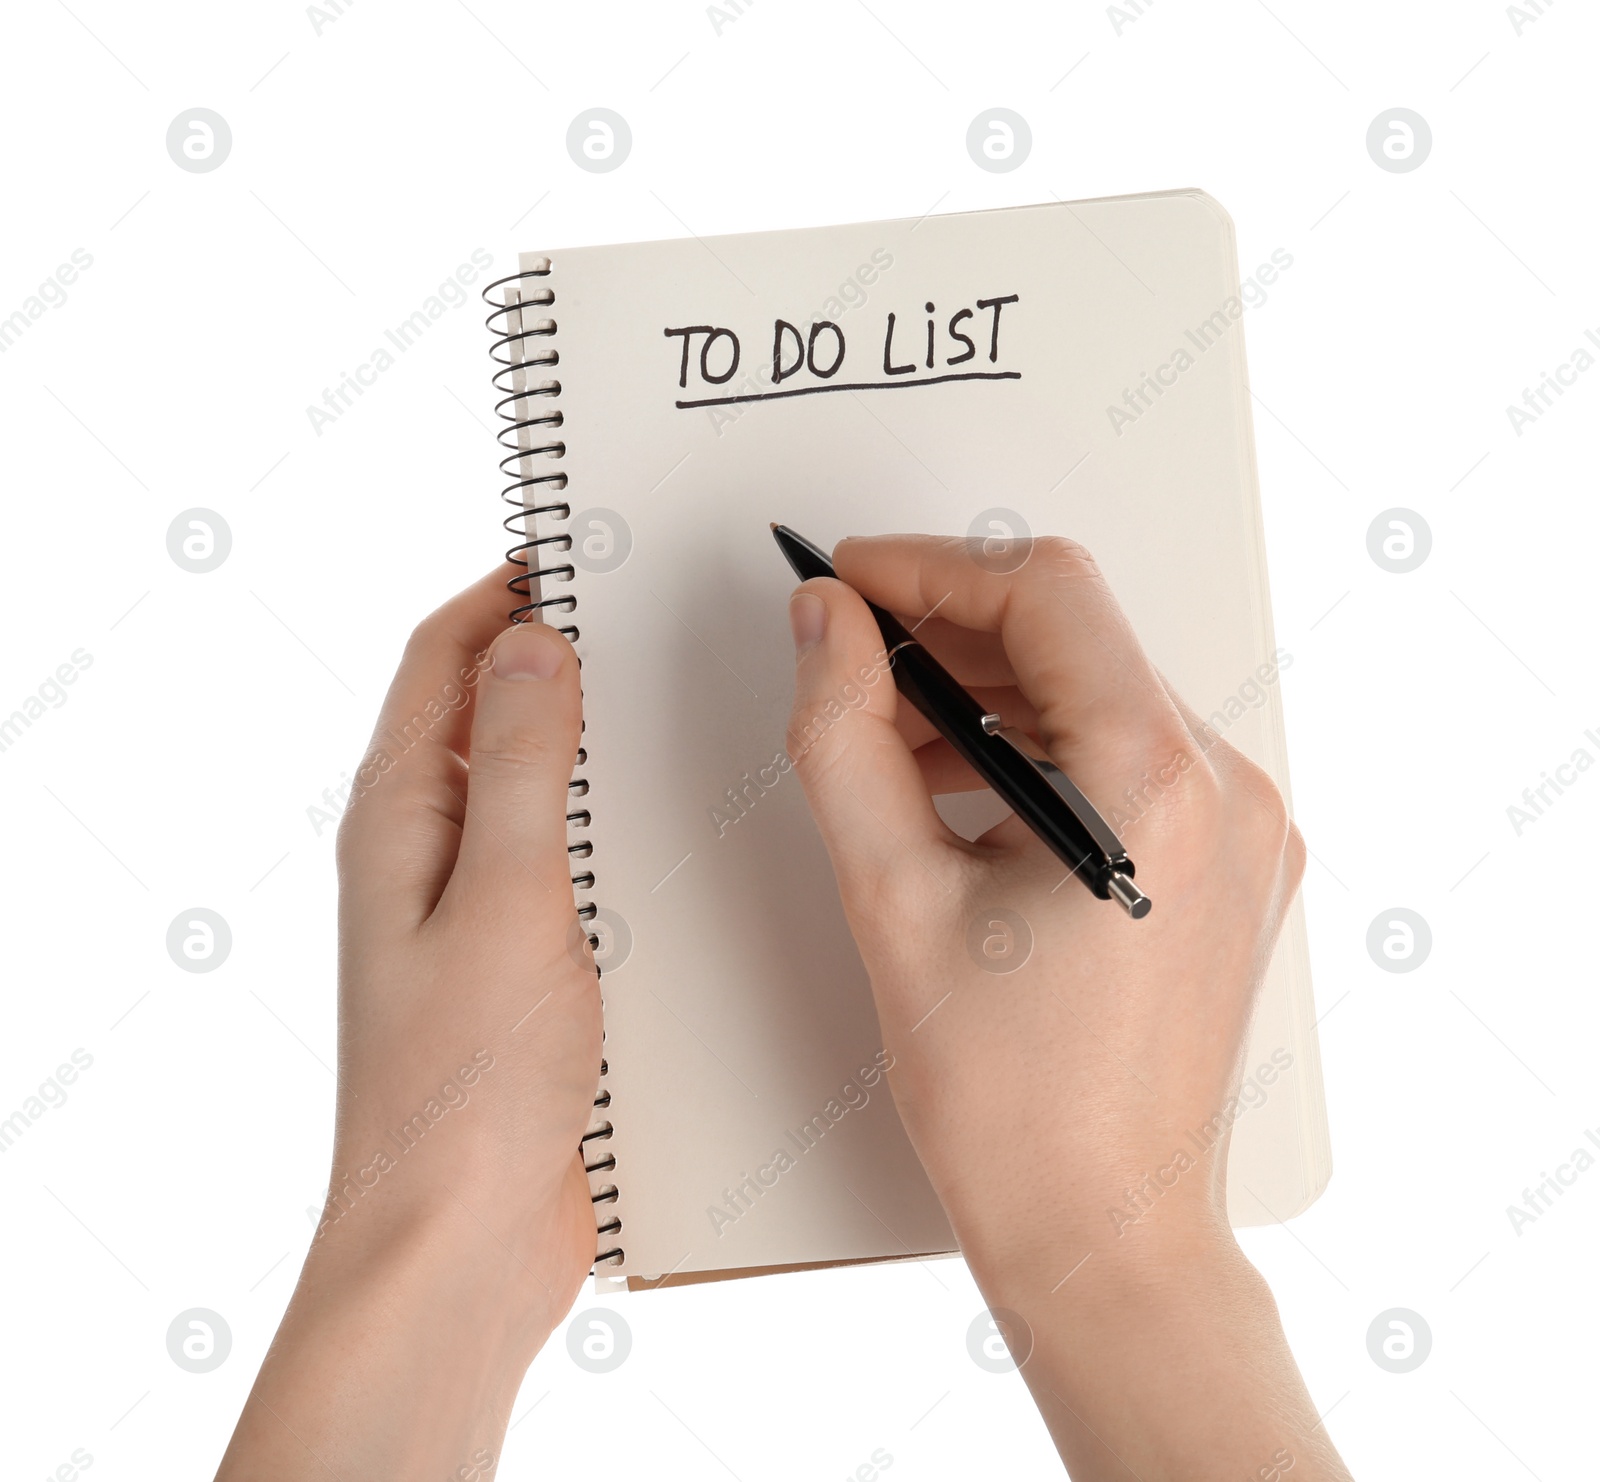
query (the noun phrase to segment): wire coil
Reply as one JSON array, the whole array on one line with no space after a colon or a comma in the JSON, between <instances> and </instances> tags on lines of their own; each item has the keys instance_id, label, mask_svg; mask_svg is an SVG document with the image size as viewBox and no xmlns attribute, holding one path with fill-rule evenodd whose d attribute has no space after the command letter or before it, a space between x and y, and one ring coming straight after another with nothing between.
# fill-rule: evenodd
<instances>
[{"instance_id":1,"label":"wire coil","mask_svg":"<svg viewBox=\"0 0 1600 1482\"><path fill-rule=\"evenodd\" d=\"M491 379L498 397L494 410L502 425L495 436L504 454L498 466L506 482L499 495L509 509L501 524L516 541L504 555L520 571L506 582L517 601L509 613L510 622L546 621L546 611L566 618L557 628L572 643L580 638L574 594L547 595L547 585L574 581L574 566L558 558L573 547L571 535L559 527L571 519L565 471L537 472L541 462L558 461L565 457L560 381L551 374L559 364L559 352L552 343L559 326L547 313L555 305L550 259L542 258L526 269L488 284L481 295L491 310L484 324L494 338L489 352L498 367ZM590 1186L597 1217L597 1265L621 1266L625 1252L613 1239L622 1233L622 1220L614 1212L601 1221L600 1206L616 1204L620 1196L614 1181ZM610 1119L595 1121L580 1143L586 1173L592 1176L614 1172L617 1158L598 1146L615 1135ZM584 867L571 874L581 931L598 916L594 902L576 896L595 887L593 871ZM568 826L576 834L591 825L589 808L569 801ZM593 845L587 838L569 841L568 858L575 865L592 857ZM588 796L588 780L575 773L568 785L569 800ZM611 1092L603 1085L593 1104L597 1114L611 1107ZM580 748L575 763L586 765L587 749ZM610 1068L602 1058L599 1075L603 1082ZM589 932L590 949L599 948L599 938Z\"/></svg>"}]
</instances>

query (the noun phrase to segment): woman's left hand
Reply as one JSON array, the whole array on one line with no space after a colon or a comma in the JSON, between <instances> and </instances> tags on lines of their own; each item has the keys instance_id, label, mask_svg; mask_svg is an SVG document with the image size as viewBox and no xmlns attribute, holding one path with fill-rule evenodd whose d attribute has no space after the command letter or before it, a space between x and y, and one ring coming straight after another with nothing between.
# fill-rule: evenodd
<instances>
[{"instance_id":1,"label":"woman's left hand","mask_svg":"<svg viewBox=\"0 0 1600 1482\"><path fill-rule=\"evenodd\" d=\"M339 1081L334 1160L326 1208L289 1309L242 1416L218 1478L364 1476L487 1477L494 1468L513 1397L529 1362L571 1304L596 1255L596 1221L579 1144L594 1115L602 1047L599 983L574 905L567 842L569 784L580 743L581 704L577 657L558 631L536 622L505 629L505 567L438 609L413 632L356 779L339 834L340 922Z\"/></svg>"}]
</instances>

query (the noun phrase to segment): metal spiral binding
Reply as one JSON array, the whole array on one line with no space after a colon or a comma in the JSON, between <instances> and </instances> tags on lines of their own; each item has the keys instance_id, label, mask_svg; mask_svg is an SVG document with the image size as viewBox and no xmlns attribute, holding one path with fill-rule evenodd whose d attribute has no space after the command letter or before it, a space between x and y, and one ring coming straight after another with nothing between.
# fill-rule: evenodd
<instances>
[{"instance_id":1,"label":"metal spiral binding","mask_svg":"<svg viewBox=\"0 0 1600 1482\"><path fill-rule=\"evenodd\" d=\"M506 583L513 595L522 599L509 613L511 622L543 621L544 609L571 615L577 607L575 596L545 596L545 581L572 582L575 572L571 563L539 564L572 547L570 533L543 533L548 522L563 523L572 517L569 503L554 496L566 491L566 473L530 473L528 459L560 460L566 445L554 432L563 426L562 412L552 404L562 394L559 379L532 380L531 376L559 365L559 351L547 343L558 331L554 318L525 319L525 311L547 309L555 304L555 293L542 281L551 275L551 262L545 257L530 268L488 284L481 296L492 309L484 324L495 337L489 353L500 368L494 374L495 412L504 424L496 437L505 454L498 467L508 480L500 495L512 511L503 517L503 528L519 540L505 552L507 562L524 569ZM580 1140L586 1174L591 1176L615 1170L616 1157L595 1145L613 1137L613 1123L608 1119L597 1122ZM622 1220L615 1214L597 1225L597 1264L622 1265L625 1251L610 1240L621 1233ZM590 1194L599 1219L600 1206L618 1202L618 1186L608 1181ZM585 829L592 821L588 809L569 803L568 827ZM568 845L569 860L587 860L592 854L592 842L582 839ZM570 876L575 892L594 889L594 873L586 868ZM569 800L587 796L588 780L575 774L569 784ZM587 924L598 912L592 900L578 899L577 917ZM611 1092L603 1087L593 1104L597 1113L610 1108ZM568 620L558 630L573 643L581 636L576 624ZM586 749L580 748L575 762L586 764ZM599 937L589 934L590 949L599 948ZM600 1079L608 1075L607 1061L601 1060Z\"/></svg>"}]
</instances>

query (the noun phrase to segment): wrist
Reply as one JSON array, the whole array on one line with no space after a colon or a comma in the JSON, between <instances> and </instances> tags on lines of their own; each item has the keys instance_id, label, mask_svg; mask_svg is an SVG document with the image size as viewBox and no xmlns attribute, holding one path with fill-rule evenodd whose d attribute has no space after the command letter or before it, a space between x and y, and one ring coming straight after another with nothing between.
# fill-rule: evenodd
<instances>
[{"instance_id":1,"label":"wrist","mask_svg":"<svg viewBox=\"0 0 1600 1482\"><path fill-rule=\"evenodd\" d=\"M364 1205L319 1228L282 1325L262 1367L219 1476L237 1478L307 1476L306 1453L317 1459L316 1476L485 1476L494 1470L514 1399L531 1362L559 1317L558 1303L502 1240L466 1233L472 1218L460 1209L419 1200L404 1207L394 1198Z\"/></svg>"},{"instance_id":2,"label":"wrist","mask_svg":"<svg viewBox=\"0 0 1600 1482\"><path fill-rule=\"evenodd\" d=\"M1163 1239L1160 1258L1146 1260L1097 1249L1074 1271L1061 1252L1046 1266L1015 1265L977 1273L992 1312L1072 1476L1193 1477L1196 1456L1208 1459L1207 1475L1275 1476L1302 1461L1307 1478L1345 1477L1325 1435L1315 1435L1315 1414L1288 1352L1271 1292L1227 1231L1192 1239Z\"/></svg>"},{"instance_id":3,"label":"wrist","mask_svg":"<svg viewBox=\"0 0 1600 1482\"><path fill-rule=\"evenodd\" d=\"M992 1309L1004 1308L1030 1323L1069 1324L1075 1332L1125 1322L1131 1310L1150 1316L1182 1308L1192 1294L1244 1276L1259 1280L1242 1253L1227 1222L1198 1211L1195 1217L1115 1230L1110 1223L1016 1231L963 1250L969 1266Z\"/></svg>"},{"instance_id":4,"label":"wrist","mask_svg":"<svg viewBox=\"0 0 1600 1482\"><path fill-rule=\"evenodd\" d=\"M378 1301L386 1308L426 1313L428 1327L441 1341L479 1352L488 1360L517 1366L518 1378L563 1316L574 1294L542 1268L538 1224L518 1229L487 1203L439 1187L420 1197L370 1197L352 1205L336 1188L331 1193L305 1264L302 1286L322 1299L362 1307Z\"/></svg>"}]
</instances>

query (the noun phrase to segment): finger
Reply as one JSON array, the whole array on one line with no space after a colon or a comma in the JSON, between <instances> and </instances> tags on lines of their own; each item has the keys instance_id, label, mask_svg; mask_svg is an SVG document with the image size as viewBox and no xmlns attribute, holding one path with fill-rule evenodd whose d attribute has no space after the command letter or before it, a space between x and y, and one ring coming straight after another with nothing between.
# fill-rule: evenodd
<instances>
[{"instance_id":1,"label":"finger","mask_svg":"<svg viewBox=\"0 0 1600 1482\"><path fill-rule=\"evenodd\" d=\"M343 898L364 920L375 911L419 922L434 908L454 863L465 788L465 751L470 701L482 667L484 651L505 622L510 600L504 584L513 568L503 565L451 599L419 624L411 634L381 710L373 736L352 781L339 831L339 855Z\"/></svg>"},{"instance_id":2,"label":"finger","mask_svg":"<svg viewBox=\"0 0 1600 1482\"><path fill-rule=\"evenodd\" d=\"M379 715L373 739L399 758L413 756L423 741L440 744L465 757L470 724L468 701L486 664L488 648L507 623L513 601L505 585L515 568L503 564L439 607L416 627L410 638Z\"/></svg>"},{"instance_id":3,"label":"finger","mask_svg":"<svg viewBox=\"0 0 1600 1482\"><path fill-rule=\"evenodd\" d=\"M912 873L937 879L952 872L942 853L956 839L937 816L911 750L894 725L900 703L876 622L860 597L839 582L824 578L803 583L791 600L790 618L797 649L796 692L786 743L834 865L847 914L858 921L871 912L878 889Z\"/></svg>"},{"instance_id":4,"label":"finger","mask_svg":"<svg viewBox=\"0 0 1600 1482\"><path fill-rule=\"evenodd\" d=\"M958 793L977 791L989 786L947 742L940 738L917 748L913 754L929 794L935 797Z\"/></svg>"},{"instance_id":5,"label":"finger","mask_svg":"<svg viewBox=\"0 0 1600 1482\"><path fill-rule=\"evenodd\" d=\"M569 785L580 743L581 703L578 658L563 635L543 623L524 623L503 631L489 650L489 662L477 686L471 723L464 821L458 858L442 906L459 898L477 910L512 918L531 912L567 918L573 911L567 843Z\"/></svg>"},{"instance_id":6,"label":"finger","mask_svg":"<svg viewBox=\"0 0 1600 1482\"><path fill-rule=\"evenodd\" d=\"M923 617L919 614L898 614L908 629L913 629L915 636L963 686L1007 687L1016 685L1016 675L999 634L967 629L936 614L930 617Z\"/></svg>"},{"instance_id":7,"label":"finger","mask_svg":"<svg viewBox=\"0 0 1600 1482\"><path fill-rule=\"evenodd\" d=\"M1092 558L1079 544L1053 537L1034 540L1020 568L998 573L971 557L966 540L921 536L894 536L845 540L834 551L839 577L872 601L898 612L931 612L949 623L1000 636L1018 683L1038 711L1042 740L1056 761L1091 789L1120 788L1128 775L1167 751L1188 732Z\"/></svg>"}]
</instances>

